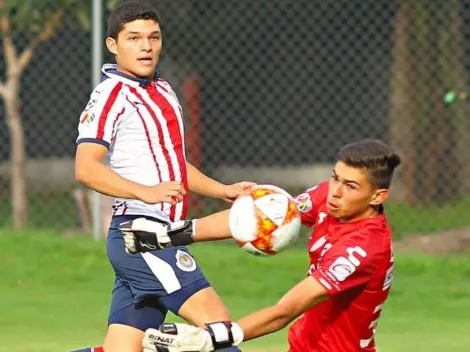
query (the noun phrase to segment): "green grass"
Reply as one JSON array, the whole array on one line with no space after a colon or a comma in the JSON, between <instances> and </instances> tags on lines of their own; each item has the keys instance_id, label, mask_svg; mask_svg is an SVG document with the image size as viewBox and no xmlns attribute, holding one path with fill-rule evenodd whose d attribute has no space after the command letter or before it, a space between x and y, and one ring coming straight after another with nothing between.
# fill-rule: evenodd
<instances>
[{"instance_id":1,"label":"green grass","mask_svg":"<svg viewBox=\"0 0 470 352\"><path fill-rule=\"evenodd\" d=\"M0 286L0 352L60 352L101 343L105 332L108 305L114 276L105 256L103 241L95 242L89 238L67 238L51 233L13 234L6 230L0 230L1 265ZM439 352L470 351L470 257L433 258L416 255L397 255L396 279L377 331L377 341L381 352L414 352L418 351ZM206 274L229 308L234 318L276 302L284 292L303 277L307 266L307 253L299 250L291 250L272 258L252 257L232 244L215 244L205 243L192 246L192 250ZM287 350L285 330L244 345L244 351L267 351L278 352ZM169 320L176 319L170 315Z\"/></svg>"},{"instance_id":2,"label":"green grass","mask_svg":"<svg viewBox=\"0 0 470 352\"><path fill-rule=\"evenodd\" d=\"M409 206L399 203L390 202L386 207L387 213L393 228L395 238L399 238L406 234L429 233L457 228L470 227L470 218L467 214L470 207L470 196L459 200L441 204L434 204L419 206ZM78 226L78 218L73 199L70 193L48 194L31 196L29 200L29 227L36 229L66 229ZM11 227L10 199L6 197L0 197L0 228ZM208 214L220 208L221 202L204 202L203 213ZM53 220L50 215L54 214Z\"/></svg>"}]
</instances>

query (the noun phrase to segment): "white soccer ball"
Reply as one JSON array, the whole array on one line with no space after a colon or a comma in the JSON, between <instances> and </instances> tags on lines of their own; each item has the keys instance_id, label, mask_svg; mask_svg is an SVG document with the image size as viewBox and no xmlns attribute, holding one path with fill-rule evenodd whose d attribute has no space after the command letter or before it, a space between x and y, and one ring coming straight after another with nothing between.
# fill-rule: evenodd
<instances>
[{"instance_id":1,"label":"white soccer ball","mask_svg":"<svg viewBox=\"0 0 470 352\"><path fill-rule=\"evenodd\" d=\"M236 199L230 210L229 224L232 235L235 240L243 249L252 254L257 255L274 255L281 251L297 239L299 234L301 223L300 214L295 201L289 193L278 187L271 185L257 185L250 190L249 194L244 195Z\"/></svg>"}]
</instances>

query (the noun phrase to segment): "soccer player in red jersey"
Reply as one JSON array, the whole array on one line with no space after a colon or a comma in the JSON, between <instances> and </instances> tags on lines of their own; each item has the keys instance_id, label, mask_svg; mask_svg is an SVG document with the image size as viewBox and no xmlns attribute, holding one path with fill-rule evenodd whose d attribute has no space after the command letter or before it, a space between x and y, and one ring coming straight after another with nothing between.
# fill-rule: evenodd
<instances>
[{"instance_id":1,"label":"soccer player in red jersey","mask_svg":"<svg viewBox=\"0 0 470 352\"><path fill-rule=\"evenodd\" d=\"M146 351L163 351L176 352L190 350L213 351L213 343L223 335L230 336L242 333L243 337L235 336L235 340L248 340L280 330L300 316L289 329L290 352L335 352L376 351L374 336L380 315L392 284L393 274L393 257L391 241L391 229L384 212L383 204L389 196L389 189L395 168L400 164L400 157L385 144L376 140L362 140L343 147L339 152L330 179L311 188L296 197L304 226L313 227L308 247L310 262L306 278L293 287L276 305L259 311L241 319L237 322L209 324L207 331L182 324L164 324L159 330L149 329L144 340ZM228 226L228 211L194 221L191 241L203 241L230 237ZM187 234L168 233L172 242L178 240ZM160 236L153 234L153 239L158 242ZM140 240L152 237L141 235ZM164 337L173 337L165 342ZM176 335L163 333L169 331Z\"/></svg>"}]
</instances>

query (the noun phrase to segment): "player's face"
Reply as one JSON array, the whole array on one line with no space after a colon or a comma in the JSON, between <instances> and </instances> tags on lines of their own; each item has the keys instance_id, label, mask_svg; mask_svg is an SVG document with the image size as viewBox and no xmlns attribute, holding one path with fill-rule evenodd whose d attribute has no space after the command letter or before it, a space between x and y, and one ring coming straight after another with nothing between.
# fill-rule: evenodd
<instances>
[{"instance_id":1,"label":"player's face","mask_svg":"<svg viewBox=\"0 0 470 352\"><path fill-rule=\"evenodd\" d=\"M328 191L327 206L329 214L343 221L354 221L376 214L375 206L382 204L388 195L387 189L376 189L369 181L365 173L361 170L347 165L339 160L333 169Z\"/></svg>"},{"instance_id":2,"label":"player's face","mask_svg":"<svg viewBox=\"0 0 470 352\"><path fill-rule=\"evenodd\" d=\"M152 20L135 20L135 21L127 23L119 34L117 40L108 37L106 43L110 52L115 55L119 71L130 75L136 77L151 79L153 78L162 48L162 35L160 25Z\"/></svg>"}]
</instances>

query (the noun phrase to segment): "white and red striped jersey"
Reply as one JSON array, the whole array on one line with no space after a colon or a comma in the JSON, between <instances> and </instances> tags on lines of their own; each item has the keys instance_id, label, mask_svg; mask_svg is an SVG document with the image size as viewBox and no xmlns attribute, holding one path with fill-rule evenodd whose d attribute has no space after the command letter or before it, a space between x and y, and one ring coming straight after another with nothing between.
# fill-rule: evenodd
<instances>
[{"instance_id":1,"label":"white and red striped jersey","mask_svg":"<svg viewBox=\"0 0 470 352\"><path fill-rule=\"evenodd\" d=\"M102 69L105 78L94 90L86 107L80 116L77 143L98 143L107 147L110 168L124 178L149 187L165 181L181 181L187 189L187 173L184 140L183 113L176 95L168 83L156 75L155 80L150 81L129 76L117 71L117 65L105 64ZM115 215L131 214L136 215L148 215L176 221L184 219L187 212L188 200L186 195L183 200L174 206L168 203L162 203L150 205L138 200L116 199L113 209Z\"/></svg>"}]
</instances>

